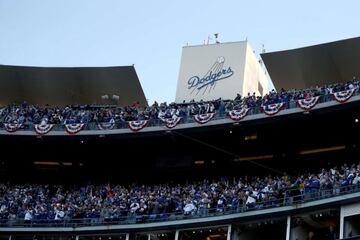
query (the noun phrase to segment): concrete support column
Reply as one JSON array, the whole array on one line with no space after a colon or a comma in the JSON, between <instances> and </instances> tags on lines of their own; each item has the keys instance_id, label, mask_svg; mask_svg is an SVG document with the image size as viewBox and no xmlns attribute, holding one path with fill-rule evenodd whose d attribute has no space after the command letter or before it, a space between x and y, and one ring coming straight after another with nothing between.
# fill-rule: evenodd
<instances>
[{"instance_id":1,"label":"concrete support column","mask_svg":"<svg viewBox=\"0 0 360 240\"><path fill-rule=\"evenodd\" d=\"M341 207L340 214L340 220L339 235L339 239L343 239L344 237L344 223L345 225L344 218L344 213L342 208Z\"/></svg>"},{"instance_id":2,"label":"concrete support column","mask_svg":"<svg viewBox=\"0 0 360 240\"><path fill-rule=\"evenodd\" d=\"M286 232L286 240L290 240L291 226L291 216L287 216Z\"/></svg>"},{"instance_id":3,"label":"concrete support column","mask_svg":"<svg viewBox=\"0 0 360 240\"><path fill-rule=\"evenodd\" d=\"M230 225L232 224L228 225L227 238L227 240L231 240L232 238L231 239L232 229L232 225Z\"/></svg>"},{"instance_id":4,"label":"concrete support column","mask_svg":"<svg viewBox=\"0 0 360 240\"><path fill-rule=\"evenodd\" d=\"M176 230L175 235L175 240L178 240L179 236L179 230Z\"/></svg>"}]
</instances>

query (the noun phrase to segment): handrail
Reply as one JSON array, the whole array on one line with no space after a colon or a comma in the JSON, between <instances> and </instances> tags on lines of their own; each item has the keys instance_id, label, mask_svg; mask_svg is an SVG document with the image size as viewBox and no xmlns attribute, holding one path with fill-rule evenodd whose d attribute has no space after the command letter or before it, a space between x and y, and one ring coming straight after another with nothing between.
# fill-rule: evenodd
<instances>
[{"instance_id":1,"label":"handrail","mask_svg":"<svg viewBox=\"0 0 360 240\"><path fill-rule=\"evenodd\" d=\"M283 109L292 109L299 108L297 101L299 100L293 100L289 101L285 101L284 104ZM333 94L329 94L325 95L320 95L318 103L323 103L328 102L335 101L333 98ZM83 130L99 130L98 125L100 123L94 122L84 124ZM159 119L149 119L147 126L153 127L158 126L164 126L164 123ZM261 106L250 107L247 115L254 115L261 114L262 112ZM228 119L226 112L222 111L217 111L213 119L213 120L217 120ZM25 123L19 131L33 131L35 124L31 123ZM128 129L128 122L118 122L114 124L114 129ZM193 123L195 122L192 117L192 114L188 116L182 117L179 124L189 123ZM55 124L51 131L65 131L65 124ZM0 130L5 130L4 123L0 122ZM360 95L360 90L356 89L353 96Z\"/></svg>"},{"instance_id":2,"label":"handrail","mask_svg":"<svg viewBox=\"0 0 360 240\"><path fill-rule=\"evenodd\" d=\"M360 192L360 184L356 185L350 185L332 189L331 190L319 189L311 189L311 191L306 193L302 191L305 189L294 189L286 191L287 196L283 198L270 200L256 203L252 205L245 205L233 207L225 207L221 209L217 208L208 209L204 208L198 208L190 214L185 214L180 211L176 212L147 215L140 215L132 214L114 219L92 218L57 220L35 220L27 221L18 218L10 220L6 219L0 219L0 227L78 227L91 226L114 225L122 225L160 222L181 220L188 219L202 219L210 217L233 214L279 207L290 206L339 196L354 193ZM302 192L298 195L291 195L292 191Z\"/></svg>"}]
</instances>

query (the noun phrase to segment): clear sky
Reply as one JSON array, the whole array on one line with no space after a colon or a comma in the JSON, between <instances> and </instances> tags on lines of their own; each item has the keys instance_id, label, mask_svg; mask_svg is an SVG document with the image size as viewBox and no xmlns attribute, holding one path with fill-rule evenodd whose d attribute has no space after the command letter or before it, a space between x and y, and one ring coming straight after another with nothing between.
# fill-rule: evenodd
<instances>
[{"instance_id":1,"label":"clear sky","mask_svg":"<svg viewBox=\"0 0 360 240\"><path fill-rule=\"evenodd\" d=\"M217 32L221 35L218 39L222 42L243 40L247 38L256 52L260 53L263 43L267 52L282 50L348 38L360 36L360 0L305 0L299 1L283 0L279 1L259 0L248 1L238 0L179 0L132 0L128 1L120 0L0 0L0 64L43 66L113 66L134 64L146 96L151 104L152 100L171 101L175 100L176 83L178 78L182 46L202 44L205 39Z\"/></svg>"}]
</instances>

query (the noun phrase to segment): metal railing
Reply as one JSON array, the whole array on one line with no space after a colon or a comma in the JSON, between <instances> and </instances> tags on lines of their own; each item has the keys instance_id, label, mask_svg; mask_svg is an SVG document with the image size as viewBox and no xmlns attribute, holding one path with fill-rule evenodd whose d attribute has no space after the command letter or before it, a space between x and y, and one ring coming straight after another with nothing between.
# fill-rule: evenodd
<instances>
[{"instance_id":1,"label":"metal railing","mask_svg":"<svg viewBox=\"0 0 360 240\"><path fill-rule=\"evenodd\" d=\"M99 130L98 123L94 122L90 122L85 124L82 130ZM298 108L296 99L291 101L284 102L283 109L291 109ZM164 123L159 119L149 119L147 126L150 127L160 126L164 126ZM334 101L332 93L327 95L320 95L318 103L322 103L327 102ZM249 109L247 115L254 115L262 113L261 106L257 106ZM217 120L228 119L224 111L216 111L215 117L211 120ZM34 131L34 124L30 123L24 123L19 131ZM116 122L113 129L128 129L128 125L127 122ZM179 124L191 123L195 122L191 116L183 116ZM65 126L62 124L58 124L53 127L52 131L65 131ZM0 130L5 130L3 123L0 122ZM354 95L360 95L360 91L357 89L354 93Z\"/></svg>"},{"instance_id":2,"label":"metal railing","mask_svg":"<svg viewBox=\"0 0 360 240\"><path fill-rule=\"evenodd\" d=\"M325 199L348 194L360 192L360 184L356 185L350 185L328 190L313 189L308 192L299 189L295 189L286 191L286 197L278 199L274 198L269 200L246 205L246 204L239 206L226 206L222 208L198 208L187 215L182 211L167 213L144 215L128 214L130 215L114 218L94 218L74 219L52 220L47 219L26 221L22 219L4 219L0 220L0 227L73 227L95 226L112 225L122 225L160 222L181 220L188 219L197 219L234 214L280 207L289 206ZM294 195L295 192L300 192L301 194Z\"/></svg>"}]
</instances>

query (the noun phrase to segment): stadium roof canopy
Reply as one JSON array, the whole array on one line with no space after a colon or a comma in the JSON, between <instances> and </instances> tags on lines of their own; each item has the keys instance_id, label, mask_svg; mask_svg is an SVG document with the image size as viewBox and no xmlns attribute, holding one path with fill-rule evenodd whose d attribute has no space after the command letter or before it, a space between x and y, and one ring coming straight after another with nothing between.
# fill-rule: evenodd
<instances>
[{"instance_id":1,"label":"stadium roof canopy","mask_svg":"<svg viewBox=\"0 0 360 240\"><path fill-rule=\"evenodd\" d=\"M350 80L355 76L360 76L360 37L348 39L295 49L261 54L263 60L276 89L278 90L282 88L287 89L300 89L340 82L346 82Z\"/></svg>"},{"instance_id":2,"label":"stadium roof canopy","mask_svg":"<svg viewBox=\"0 0 360 240\"><path fill-rule=\"evenodd\" d=\"M5 105L15 103L20 103L26 101L33 104L46 105L44 104L55 105L90 104L108 104L124 106L132 104L137 101L143 106L147 105L146 99L137 75L134 66L96 67L36 67L18 66L0 65L0 105ZM106 94L108 99L104 98Z\"/></svg>"}]
</instances>

